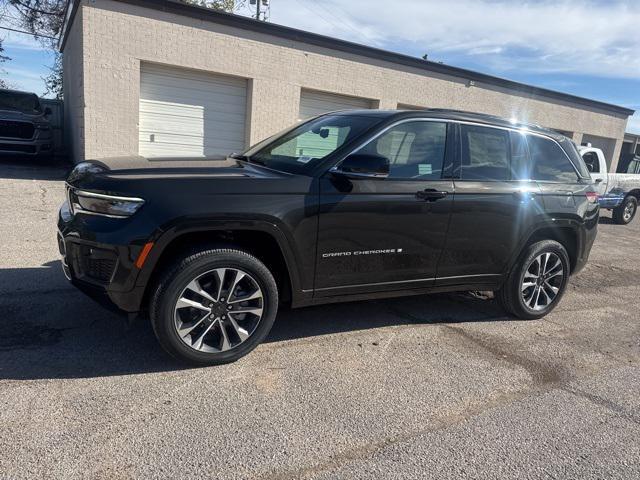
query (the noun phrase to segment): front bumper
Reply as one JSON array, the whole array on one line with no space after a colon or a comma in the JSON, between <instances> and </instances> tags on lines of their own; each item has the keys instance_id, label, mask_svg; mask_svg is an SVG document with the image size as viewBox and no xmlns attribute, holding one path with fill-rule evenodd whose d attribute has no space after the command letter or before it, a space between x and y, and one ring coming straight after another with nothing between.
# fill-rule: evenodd
<instances>
[{"instance_id":1,"label":"front bumper","mask_svg":"<svg viewBox=\"0 0 640 480\"><path fill-rule=\"evenodd\" d=\"M122 228L117 222L126 223L126 220L105 218L94 216L72 215L66 202L61 208L59 213L57 242L62 260L62 268L65 275L72 284L96 301L110 309L133 313L140 311L144 294L144 287L135 284L140 271L135 267L135 261L141 249L134 243L119 244L113 241L113 236L122 236L123 241L128 239Z\"/></svg>"}]
</instances>

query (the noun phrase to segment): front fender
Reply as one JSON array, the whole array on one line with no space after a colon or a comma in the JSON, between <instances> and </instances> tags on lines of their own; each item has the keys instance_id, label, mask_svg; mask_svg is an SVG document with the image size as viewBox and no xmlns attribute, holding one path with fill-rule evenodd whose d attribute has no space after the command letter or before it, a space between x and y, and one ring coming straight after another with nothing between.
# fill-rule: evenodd
<instances>
[{"instance_id":1,"label":"front fender","mask_svg":"<svg viewBox=\"0 0 640 480\"><path fill-rule=\"evenodd\" d=\"M294 292L302 290L302 274L300 267L299 253L292 247L293 239L289 238L283 229L278 226L274 221L223 218L225 219L194 220L186 221L182 219L177 219L165 227L150 239L154 244L141 270L136 283L139 287L147 285L163 254L170 245L184 235L199 233L229 231L258 231L269 235L274 238L282 253L288 270Z\"/></svg>"}]
</instances>

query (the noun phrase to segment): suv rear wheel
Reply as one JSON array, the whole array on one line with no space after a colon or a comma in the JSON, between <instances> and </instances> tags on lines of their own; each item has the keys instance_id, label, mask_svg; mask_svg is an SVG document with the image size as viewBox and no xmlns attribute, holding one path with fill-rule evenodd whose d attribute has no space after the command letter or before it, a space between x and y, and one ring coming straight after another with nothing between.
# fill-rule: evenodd
<instances>
[{"instance_id":1,"label":"suv rear wheel","mask_svg":"<svg viewBox=\"0 0 640 480\"><path fill-rule=\"evenodd\" d=\"M235 361L253 350L268 334L274 322L278 306L278 293L276 283L270 271L258 259L243 251L224 249L211 249L188 255L163 275L151 300L150 311L153 328L160 343L167 352L178 359L196 365L214 365Z\"/></svg>"},{"instance_id":2,"label":"suv rear wheel","mask_svg":"<svg viewBox=\"0 0 640 480\"><path fill-rule=\"evenodd\" d=\"M501 290L498 291L496 297L505 310L519 318L526 319L535 319L543 317L555 308L565 291L570 271L570 264L568 255L565 248L558 242L550 240L545 240L533 244L526 249L510 273Z\"/></svg>"},{"instance_id":3,"label":"suv rear wheel","mask_svg":"<svg viewBox=\"0 0 640 480\"><path fill-rule=\"evenodd\" d=\"M625 225L631 222L636 214L638 203L637 199L633 195L628 195L624 200L621 205L614 209L612 217L615 223Z\"/></svg>"}]
</instances>

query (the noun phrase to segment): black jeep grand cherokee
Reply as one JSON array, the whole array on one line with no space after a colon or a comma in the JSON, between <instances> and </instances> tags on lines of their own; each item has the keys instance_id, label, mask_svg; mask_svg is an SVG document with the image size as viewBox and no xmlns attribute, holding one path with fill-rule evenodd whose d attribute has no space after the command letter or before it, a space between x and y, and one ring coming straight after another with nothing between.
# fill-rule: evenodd
<instances>
[{"instance_id":1,"label":"black jeep grand cherokee","mask_svg":"<svg viewBox=\"0 0 640 480\"><path fill-rule=\"evenodd\" d=\"M281 302L297 307L332 302L461 290L493 290L503 307L516 317L530 319L544 316L556 306L564 292L570 275L583 268L597 232L598 200L587 169L571 140L551 131L483 115L439 110L409 112L351 111L324 115L295 126L224 162L159 162L131 159L82 163L68 176L68 201L60 208L59 241L65 273L77 287L129 313L148 311L160 344L172 355L195 364L216 364L236 360L256 347L268 334Z\"/></svg>"}]
</instances>

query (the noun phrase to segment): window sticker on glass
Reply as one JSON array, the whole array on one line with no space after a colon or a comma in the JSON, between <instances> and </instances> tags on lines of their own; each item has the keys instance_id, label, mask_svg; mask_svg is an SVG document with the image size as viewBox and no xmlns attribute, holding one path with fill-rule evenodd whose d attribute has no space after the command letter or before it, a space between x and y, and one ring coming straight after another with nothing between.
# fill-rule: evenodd
<instances>
[{"instance_id":1,"label":"window sticker on glass","mask_svg":"<svg viewBox=\"0 0 640 480\"><path fill-rule=\"evenodd\" d=\"M433 172L432 164L419 164L418 167L418 174L421 175L431 175Z\"/></svg>"},{"instance_id":2,"label":"window sticker on glass","mask_svg":"<svg viewBox=\"0 0 640 480\"><path fill-rule=\"evenodd\" d=\"M302 156L297 159L298 162L306 164L307 163L308 163L315 158L312 157L310 156Z\"/></svg>"}]
</instances>

